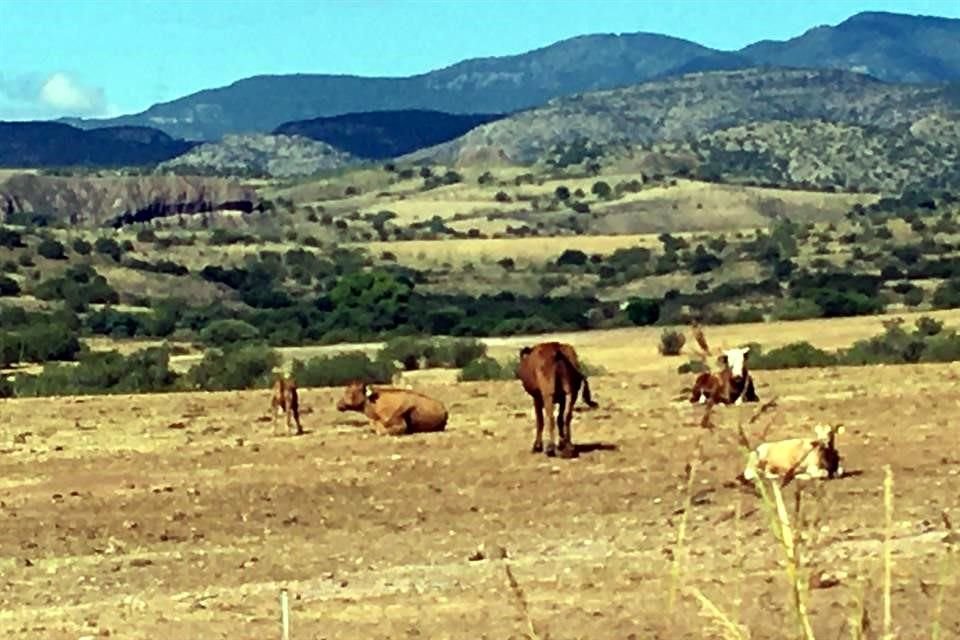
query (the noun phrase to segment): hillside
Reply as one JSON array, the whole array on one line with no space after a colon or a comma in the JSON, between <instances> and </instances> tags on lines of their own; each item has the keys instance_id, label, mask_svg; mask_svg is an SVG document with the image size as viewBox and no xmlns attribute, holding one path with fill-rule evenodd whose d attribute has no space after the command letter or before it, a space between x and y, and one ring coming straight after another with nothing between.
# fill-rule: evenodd
<instances>
[{"instance_id":1,"label":"hillside","mask_svg":"<svg viewBox=\"0 0 960 640\"><path fill-rule=\"evenodd\" d=\"M822 121L766 122L743 125L709 133L691 142L657 144L653 149L666 155L691 154L699 160L695 174L709 180L780 186L787 185L818 189L839 189L849 191L899 192L908 188L920 189L950 185L960 187L955 172L960 160L960 118L930 115L910 125L901 125L892 129Z\"/></svg>"},{"instance_id":2,"label":"hillside","mask_svg":"<svg viewBox=\"0 0 960 640\"><path fill-rule=\"evenodd\" d=\"M856 15L834 27L823 26L812 29L800 36L783 42L761 41L743 49L738 53L754 62L787 67L815 66L859 71L887 81L931 83L960 81L960 20L926 16L910 16L880 12L865 12Z\"/></svg>"},{"instance_id":3,"label":"hillside","mask_svg":"<svg viewBox=\"0 0 960 640\"><path fill-rule=\"evenodd\" d=\"M273 135L252 134L248 135L227 135L219 142L203 143L185 154L160 164L157 170L189 175L211 175L282 178L313 175L321 172L340 168L356 162L352 156L328 144L297 135Z\"/></svg>"},{"instance_id":4,"label":"hillside","mask_svg":"<svg viewBox=\"0 0 960 640\"><path fill-rule=\"evenodd\" d=\"M584 35L516 55L473 59L420 75L401 78L373 78L337 75L305 74L256 76L152 106L143 112L111 119L65 121L87 128L115 125L142 125L160 128L176 138L213 141L228 133L270 132L287 122L365 111L412 109L430 109L453 113L507 113L541 105L551 99L591 91L615 88L694 71L730 70L761 65L820 68L862 71L891 82L948 82L960 80L960 20L882 13L861 13L836 26L819 27L787 42L762 41L737 52L722 52L682 39L648 33Z\"/></svg>"},{"instance_id":5,"label":"hillside","mask_svg":"<svg viewBox=\"0 0 960 640\"><path fill-rule=\"evenodd\" d=\"M323 142L358 157L373 159L391 158L457 138L476 126L499 119L503 116L492 114L455 114L424 110L402 110L344 114L337 116L285 123L275 130L274 134L302 136Z\"/></svg>"},{"instance_id":6,"label":"hillside","mask_svg":"<svg viewBox=\"0 0 960 640\"><path fill-rule=\"evenodd\" d=\"M194 144L181 140L176 140L159 130L141 126L120 126L86 130L60 123L50 122L0 122L0 167L33 168L75 166L110 167L151 165L179 155L189 150Z\"/></svg>"},{"instance_id":7,"label":"hillside","mask_svg":"<svg viewBox=\"0 0 960 640\"><path fill-rule=\"evenodd\" d=\"M260 201L255 192L232 181L212 178L169 176L107 177L62 177L16 174L0 182L0 220L9 221L11 217L42 218L58 223L101 225L120 219L132 222L185 213L210 212L220 210L239 210L252 211Z\"/></svg>"},{"instance_id":8,"label":"hillside","mask_svg":"<svg viewBox=\"0 0 960 640\"><path fill-rule=\"evenodd\" d=\"M615 90L595 92L554 100L543 107L480 126L457 140L411 154L405 159L415 161L459 162L494 149L519 162L533 162L554 153L563 155L564 147L585 140L594 145L650 144L657 141L694 138L719 129L768 121L822 120L888 129L912 123L931 114L960 109L960 94L941 86L890 85L857 73L834 70L772 70L750 69L693 74ZM586 149L562 162L574 164L603 151Z\"/></svg>"}]
</instances>

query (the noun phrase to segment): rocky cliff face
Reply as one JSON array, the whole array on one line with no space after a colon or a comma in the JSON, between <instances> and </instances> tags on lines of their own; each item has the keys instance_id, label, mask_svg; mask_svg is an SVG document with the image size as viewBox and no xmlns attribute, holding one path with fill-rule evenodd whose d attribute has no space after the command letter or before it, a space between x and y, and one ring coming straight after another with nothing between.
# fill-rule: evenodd
<instances>
[{"instance_id":1,"label":"rocky cliff face","mask_svg":"<svg viewBox=\"0 0 960 640\"><path fill-rule=\"evenodd\" d=\"M238 210L251 211L259 206L259 200L255 191L234 181L216 178L166 175L131 177L60 177L25 174L16 174L0 183L0 220L6 220L10 215L22 213L46 216L50 219L85 225L119 224L144 221L154 218L179 214L223 210Z\"/></svg>"}]
</instances>

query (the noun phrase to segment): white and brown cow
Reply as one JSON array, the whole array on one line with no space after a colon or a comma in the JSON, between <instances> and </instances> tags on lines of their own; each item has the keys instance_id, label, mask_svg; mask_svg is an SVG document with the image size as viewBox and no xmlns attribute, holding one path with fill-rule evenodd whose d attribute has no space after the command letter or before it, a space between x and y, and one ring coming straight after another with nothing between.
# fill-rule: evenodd
<instances>
[{"instance_id":1,"label":"white and brown cow","mask_svg":"<svg viewBox=\"0 0 960 640\"><path fill-rule=\"evenodd\" d=\"M794 478L803 479L821 479L842 477L844 473L836 446L836 435L843 433L843 426L821 425L815 426L815 438L797 438L760 444L749 455L746 466L740 478L750 483L762 475L768 478L782 478L785 484Z\"/></svg>"},{"instance_id":2,"label":"white and brown cow","mask_svg":"<svg viewBox=\"0 0 960 640\"><path fill-rule=\"evenodd\" d=\"M759 402L756 392L754 382L747 366L749 347L740 347L723 350L718 359L721 369L718 373L707 372L701 373L696 379L690 399L691 403L732 404L739 405L745 402Z\"/></svg>"}]
</instances>

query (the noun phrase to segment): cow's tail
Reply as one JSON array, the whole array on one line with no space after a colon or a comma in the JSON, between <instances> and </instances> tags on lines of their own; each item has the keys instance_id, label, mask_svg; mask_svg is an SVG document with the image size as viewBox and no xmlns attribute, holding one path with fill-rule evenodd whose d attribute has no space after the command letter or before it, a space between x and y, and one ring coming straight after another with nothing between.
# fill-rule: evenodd
<instances>
[{"instance_id":1,"label":"cow's tail","mask_svg":"<svg viewBox=\"0 0 960 640\"><path fill-rule=\"evenodd\" d=\"M582 398L589 408L596 408L600 405L592 399L588 378L579 368L576 364L569 359L562 351L557 351L556 354L558 360L562 361L579 376L582 382L583 391Z\"/></svg>"}]
</instances>

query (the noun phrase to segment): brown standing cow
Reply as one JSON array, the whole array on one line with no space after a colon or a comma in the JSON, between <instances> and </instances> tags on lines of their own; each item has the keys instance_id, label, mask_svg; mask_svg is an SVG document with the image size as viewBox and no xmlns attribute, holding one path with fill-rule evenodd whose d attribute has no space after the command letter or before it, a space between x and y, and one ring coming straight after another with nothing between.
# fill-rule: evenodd
<instances>
[{"instance_id":1,"label":"brown standing cow","mask_svg":"<svg viewBox=\"0 0 960 640\"><path fill-rule=\"evenodd\" d=\"M573 457L576 453L572 441L571 424L574 405L582 385L584 402L591 408L599 406L592 400L587 378L580 370L577 354L571 345L557 342L548 342L521 349L518 375L526 392L533 398L536 415L536 435L531 452L538 453L544 451L542 438L545 412L549 423L548 442L545 452L547 456L556 456L555 433L559 429L559 449L562 457ZM556 420L553 411L555 401L558 405Z\"/></svg>"},{"instance_id":2,"label":"brown standing cow","mask_svg":"<svg viewBox=\"0 0 960 640\"><path fill-rule=\"evenodd\" d=\"M346 387L343 397L337 403L338 411L357 411L364 414L388 435L398 435L444 431L449 414L441 402L420 393L404 389L385 387L370 387L360 382L354 382Z\"/></svg>"},{"instance_id":3,"label":"brown standing cow","mask_svg":"<svg viewBox=\"0 0 960 640\"><path fill-rule=\"evenodd\" d=\"M276 435L277 419L281 413L285 414L286 432L290 433L292 420L296 426L296 435L302 435L303 431L299 416L299 401L296 383L293 378L278 374L272 386L271 411L273 415L273 430Z\"/></svg>"}]
</instances>

